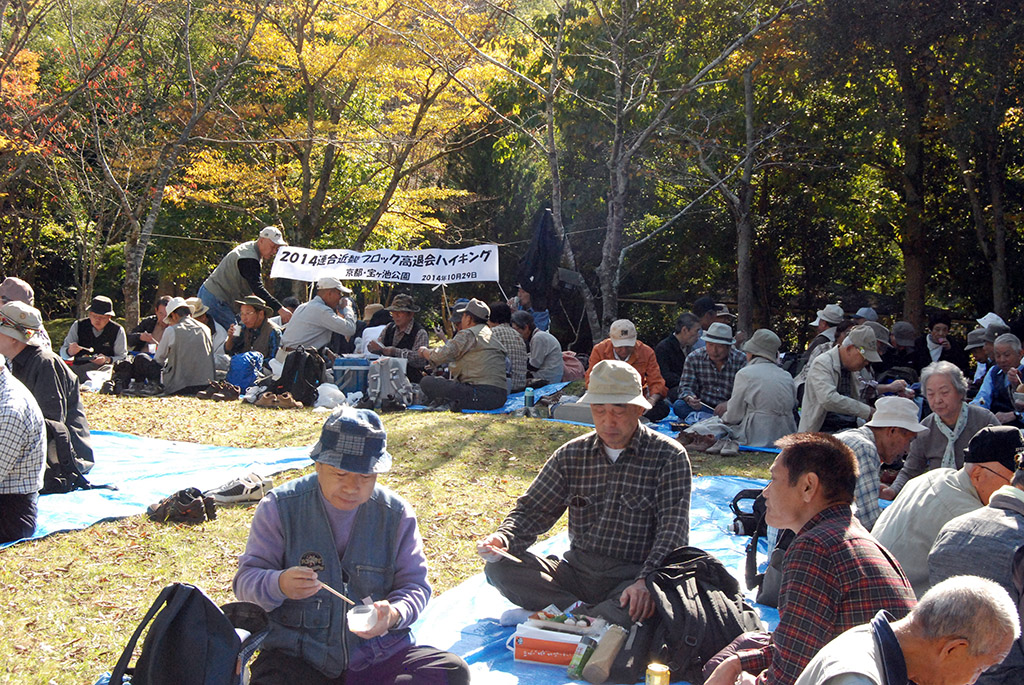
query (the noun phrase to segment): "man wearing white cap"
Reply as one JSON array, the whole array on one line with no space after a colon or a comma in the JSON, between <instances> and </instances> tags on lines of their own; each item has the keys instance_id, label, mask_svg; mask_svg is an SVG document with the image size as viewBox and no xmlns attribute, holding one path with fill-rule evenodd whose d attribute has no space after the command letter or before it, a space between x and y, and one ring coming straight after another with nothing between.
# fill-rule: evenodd
<instances>
[{"instance_id":1,"label":"man wearing white cap","mask_svg":"<svg viewBox=\"0 0 1024 685\"><path fill-rule=\"evenodd\" d=\"M651 406L644 396L638 372L620 360L605 360L593 367L588 390L579 401L591 405L595 431L569 441L557 449L496 531L478 541L477 552L485 559L487 580L512 602L528 610L539 610L552 603L562 610L580 599L589 606L584 612L624 626L651 617L655 608L644 581L660 565L670 551L688 544L691 471L686 451L677 442L640 424L640 416ZM533 555L526 550L569 509L569 549L562 559ZM514 554L522 563L511 562L493 550Z\"/></svg>"},{"instance_id":2,"label":"man wearing white cap","mask_svg":"<svg viewBox=\"0 0 1024 685\"><path fill-rule=\"evenodd\" d=\"M37 336L42 323L40 311L21 302L10 302L0 307L0 353L9 360L11 372L34 396L47 425L48 443L55 455L60 450L68 450L83 474L89 472L95 461L89 426L80 396L79 380L62 359L50 350L41 346Z\"/></svg>"},{"instance_id":3,"label":"man wearing white cap","mask_svg":"<svg viewBox=\"0 0 1024 685\"><path fill-rule=\"evenodd\" d=\"M870 364L879 362L881 358L878 354L875 332L867 326L858 326L853 328L840 345L817 357L811 365L807 378L799 428L799 432L812 432L822 430L837 430L844 422L848 428L857 419L867 420L871 416L872 408L861 400L856 374Z\"/></svg>"},{"instance_id":4,"label":"man wearing white cap","mask_svg":"<svg viewBox=\"0 0 1024 685\"><path fill-rule=\"evenodd\" d=\"M441 348L431 350L426 347L417 348L419 356L435 368L448 364L450 379L426 374L420 381L420 388L433 409L459 411L463 409L491 410L503 406L507 399L508 389L506 381L506 350L488 325L490 310L487 304L474 297L453 312L453 319L458 316L458 331L452 339Z\"/></svg>"},{"instance_id":5,"label":"man wearing white cap","mask_svg":"<svg viewBox=\"0 0 1024 685\"><path fill-rule=\"evenodd\" d=\"M907 452L911 443L918 435L927 431L927 427L917 422L918 408L913 400L892 396L886 396L878 399L875 405L875 412L871 420L863 426L837 433L836 437L850 448L857 460L858 474L854 497L855 512L862 525L870 531L881 513L879 502L881 484L880 479L880 464L893 464Z\"/></svg>"},{"instance_id":6,"label":"man wearing white cap","mask_svg":"<svg viewBox=\"0 0 1024 685\"><path fill-rule=\"evenodd\" d=\"M279 247L287 245L280 230L272 226L267 226L260 231L258 239L237 246L225 256L199 289L198 296L210 309L210 315L226 329L235 322L238 306L232 303L249 295L257 295L281 316L283 322L288 323L292 313L268 292L262 280L261 261L272 259L277 254Z\"/></svg>"},{"instance_id":7,"label":"man wearing white cap","mask_svg":"<svg viewBox=\"0 0 1024 685\"><path fill-rule=\"evenodd\" d=\"M167 304L165 322L168 326L162 335L154 357L143 354L136 355L132 361L130 375L134 381L124 394L145 396L181 394L193 394L205 388L215 380L213 345L209 329L192 316L192 309L183 297L173 297Z\"/></svg>"},{"instance_id":8,"label":"man wearing white cap","mask_svg":"<svg viewBox=\"0 0 1024 685\"><path fill-rule=\"evenodd\" d=\"M826 304L823 309L816 312L816 319L808 325L815 327L817 335L811 341L801 357L798 370L810 363L812 351L820 345L834 345L836 341L836 326L843 321L844 311L838 303Z\"/></svg>"},{"instance_id":9,"label":"man wearing white cap","mask_svg":"<svg viewBox=\"0 0 1024 685\"><path fill-rule=\"evenodd\" d=\"M659 421L668 415L670 407L667 401L668 389L662 374L653 348L638 340L635 326L630 320L623 319L613 322L609 328L609 337L595 345L592 350L584 380L588 385L591 371L600 361L614 359L626 362L640 374L645 396L653 407L645 415L650 421Z\"/></svg>"},{"instance_id":10,"label":"man wearing white cap","mask_svg":"<svg viewBox=\"0 0 1024 685\"><path fill-rule=\"evenodd\" d=\"M329 344L333 332L349 338L356 330L355 312L347 295L352 293L337 277L325 276L317 280L317 295L296 309L283 333L278 359L283 362L286 354L300 346L317 349Z\"/></svg>"}]
</instances>

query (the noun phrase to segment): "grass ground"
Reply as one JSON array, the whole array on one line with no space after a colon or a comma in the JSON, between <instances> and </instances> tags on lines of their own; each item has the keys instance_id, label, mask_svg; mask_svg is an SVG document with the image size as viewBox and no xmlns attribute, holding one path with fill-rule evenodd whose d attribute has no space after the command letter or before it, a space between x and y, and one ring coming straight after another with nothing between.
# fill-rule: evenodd
<instances>
[{"instance_id":1,"label":"grass ground","mask_svg":"<svg viewBox=\"0 0 1024 685\"><path fill-rule=\"evenodd\" d=\"M0 594L6 598L0 609L0 683L93 683L99 674L111 668L138 621L163 586L176 581L197 584L219 603L232 601L231 584L237 556L243 551L254 507L221 507L217 520L195 527L156 524L137 516L0 550ZM473 541L494 529L555 447L586 430L576 426L505 416L409 412L385 417L395 468L380 481L399 492L416 506L435 593L441 593L481 570ZM325 415L305 410L279 413L237 403L214 403L185 398L130 398L90 395L84 397L93 429L115 430L159 438L241 447L308 446L316 440ZM767 477L768 454L728 459L699 453L690 455L695 475L733 474ZM279 483L312 469L280 473L274 480Z\"/></svg>"}]
</instances>

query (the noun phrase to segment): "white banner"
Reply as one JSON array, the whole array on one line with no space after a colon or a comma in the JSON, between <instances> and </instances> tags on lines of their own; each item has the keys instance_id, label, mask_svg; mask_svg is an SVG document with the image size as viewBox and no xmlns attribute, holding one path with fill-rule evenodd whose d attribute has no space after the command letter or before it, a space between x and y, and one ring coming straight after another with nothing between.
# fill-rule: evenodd
<instances>
[{"instance_id":1,"label":"white banner","mask_svg":"<svg viewBox=\"0 0 1024 685\"><path fill-rule=\"evenodd\" d=\"M409 251L385 250L358 252L343 249L315 250L300 247L284 246L279 249L271 270L271 277L313 282L323 276L334 276L342 280L369 280L421 284L454 283L472 281L498 281L498 245L488 244L459 249L429 249Z\"/></svg>"}]
</instances>

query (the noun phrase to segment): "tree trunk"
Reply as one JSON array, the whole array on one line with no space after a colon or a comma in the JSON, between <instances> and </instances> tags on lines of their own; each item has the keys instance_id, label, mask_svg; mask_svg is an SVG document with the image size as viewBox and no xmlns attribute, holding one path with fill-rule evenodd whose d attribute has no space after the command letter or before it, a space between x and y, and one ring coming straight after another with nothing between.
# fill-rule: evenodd
<instances>
[{"instance_id":1,"label":"tree trunk","mask_svg":"<svg viewBox=\"0 0 1024 685\"><path fill-rule=\"evenodd\" d=\"M746 156L738 194L739 205L736 219L737 237L737 254L738 316L737 331L744 331L749 336L752 332L753 311L755 304L752 259L752 251L754 228L752 218L753 187L752 182L755 149L754 112L754 101L752 71L756 64L751 64L744 71L744 106L746 139L745 152Z\"/></svg>"},{"instance_id":2,"label":"tree trunk","mask_svg":"<svg viewBox=\"0 0 1024 685\"><path fill-rule=\"evenodd\" d=\"M905 284L904 318L920 330L924 323L924 310L927 269L924 222L925 205L924 190L924 129L927 113L928 85L910 64L912 56L905 55L896 57L895 64L903 99L905 122L899 135L904 156L904 162L901 168L902 193L905 206L905 215L900 238L900 247L904 258Z\"/></svg>"}]
</instances>

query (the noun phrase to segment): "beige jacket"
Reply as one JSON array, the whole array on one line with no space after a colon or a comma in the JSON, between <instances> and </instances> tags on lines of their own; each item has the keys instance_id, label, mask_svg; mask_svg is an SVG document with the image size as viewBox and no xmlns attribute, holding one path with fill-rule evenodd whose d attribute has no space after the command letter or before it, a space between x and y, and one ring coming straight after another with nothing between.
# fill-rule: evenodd
<instances>
[{"instance_id":1,"label":"beige jacket","mask_svg":"<svg viewBox=\"0 0 1024 685\"><path fill-rule=\"evenodd\" d=\"M800 422L798 428L799 432L814 432L820 430L827 412L831 412L850 415L866 420L870 417L872 407L860 401L858 383L855 373L851 385L851 396L846 396L839 393L838 388L842 367L839 354L840 348L834 347L826 353L820 355L813 362L807 376Z\"/></svg>"}]
</instances>

